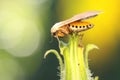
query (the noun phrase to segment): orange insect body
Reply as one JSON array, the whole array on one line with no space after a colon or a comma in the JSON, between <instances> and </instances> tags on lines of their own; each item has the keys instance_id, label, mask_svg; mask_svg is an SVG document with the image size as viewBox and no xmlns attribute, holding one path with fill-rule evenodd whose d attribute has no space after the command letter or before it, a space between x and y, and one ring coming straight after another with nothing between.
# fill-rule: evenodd
<instances>
[{"instance_id":1,"label":"orange insect body","mask_svg":"<svg viewBox=\"0 0 120 80\"><path fill-rule=\"evenodd\" d=\"M93 27L94 25L88 22L83 21L83 20L97 16L100 12L101 11L91 11L83 13L82 13L74 16L71 18L64 21L59 22L54 25L51 29L51 32L54 37L65 37L63 36L67 35L71 33L84 31L89 29Z\"/></svg>"},{"instance_id":2,"label":"orange insect body","mask_svg":"<svg viewBox=\"0 0 120 80\"><path fill-rule=\"evenodd\" d=\"M80 21L75 21L77 22L73 22L69 24L69 29L73 32L79 32L89 29L93 27L93 24L92 24L88 22Z\"/></svg>"},{"instance_id":3,"label":"orange insect body","mask_svg":"<svg viewBox=\"0 0 120 80\"><path fill-rule=\"evenodd\" d=\"M93 24L88 23L90 22L78 21L73 22L71 23L60 27L58 31L54 34L54 36L63 37L68 34L72 33L73 32L79 32L89 29L93 27Z\"/></svg>"}]
</instances>

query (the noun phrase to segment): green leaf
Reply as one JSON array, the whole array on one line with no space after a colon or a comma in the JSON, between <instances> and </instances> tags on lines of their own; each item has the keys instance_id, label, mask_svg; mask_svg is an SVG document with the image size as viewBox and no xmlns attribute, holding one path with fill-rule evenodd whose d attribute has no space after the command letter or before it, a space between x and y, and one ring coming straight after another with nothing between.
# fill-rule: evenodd
<instances>
[{"instance_id":1,"label":"green leaf","mask_svg":"<svg viewBox=\"0 0 120 80\"><path fill-rule=\"evenodd\" d=\"M60 68L60 72L64 71L63 70L63 64L64 66L62 59L60 55L56 50L52 49L48 50L45 54L44 57L45 59L47 55L51 53L53 53L57 58L59 62Z\"/></svg>"},{"instance_id":2,"label":"green leaf","mask_svg":"<svg viewBox=\"0 0 120 80\"><path fill-rule=\"evenodd\" d=\"M88 57L89 51L93 50L94 49L99 49L96 45L92 44L88 44L86 47L85 54L85 59L86 67L89 68L88 65Z\"/></svg>"}]
</instances>

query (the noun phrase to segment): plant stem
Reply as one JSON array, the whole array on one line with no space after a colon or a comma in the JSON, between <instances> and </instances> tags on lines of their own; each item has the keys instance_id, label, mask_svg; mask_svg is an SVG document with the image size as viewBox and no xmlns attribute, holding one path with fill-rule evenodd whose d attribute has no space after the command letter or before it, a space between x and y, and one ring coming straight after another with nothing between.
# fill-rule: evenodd
<instances>
[{"instance_id":1,"label":"plant stem","mask_svg":"<svg viewBox=\"0 0 120 80\"><path fill-rule=\"evenodd\" d=\"M65 80L87 80L87 76L84 62L84 60L83 56L84 58L83 53L83 48L78 46L79 40L79 36L75 34L73 34L72 36L71 34L69 41L68 48L65 53L63 53L65 65L66 66L65 70L66 68L66 75L65 78L66 76ZM69 75L68 73L69 71Z\"/></svg>"},{"instance_id":2,"label":"plant stem","mask_svg":"<svg viewBox=\"0 0 120 80\"><path fill-rule=\"evenodd\" d=\"M63 43L65 42L59 41L60 54L55 50L51 50L47 51L44 57L50 53L54 53L59 61L60 67L60 79L63 80L98 80L98 77L91 77L92 75L89 69L88 60L88 52L95 48L99 49L98 48L97 46L93 44L89 44L85 50L85 53L84 51L84 47L80 46L81 43L79 43L80 39L81 36L77 34L73 34L71 35L70 35L68 43L67 44ZM61 55L63 56L64 60L64 61L62 60Z\"/></svg>"}]
</instances>

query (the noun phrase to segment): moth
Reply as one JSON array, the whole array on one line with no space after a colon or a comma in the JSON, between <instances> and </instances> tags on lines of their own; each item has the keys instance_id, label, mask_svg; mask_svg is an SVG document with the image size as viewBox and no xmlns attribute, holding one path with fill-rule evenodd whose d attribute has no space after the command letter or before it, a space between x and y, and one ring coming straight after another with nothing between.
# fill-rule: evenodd
<instances>
[{"instance_id":1,"label":"moth","mask_svg":"<svg viewBox=\"0 0 120 80\"><path fill-rule=\"evenodd\" d=\"M51 34L55 37L64 37L66 35L73 33L75 33L87 30L93 28L94 25L89 22L83 21L85 20L96 16L100 13L102 12L100 11L90 11L86 12L76 15L71 18L68 19L64 21L59 22L54 25L53 26L51 29Z\"/></svg>"}]
</instances>

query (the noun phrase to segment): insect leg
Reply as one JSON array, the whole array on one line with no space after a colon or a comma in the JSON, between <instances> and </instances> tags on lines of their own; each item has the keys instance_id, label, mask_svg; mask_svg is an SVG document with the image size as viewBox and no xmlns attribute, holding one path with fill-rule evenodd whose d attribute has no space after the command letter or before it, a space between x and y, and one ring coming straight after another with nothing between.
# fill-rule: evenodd
<instances>
[{"instance_id":1,"label":"insect leg","mask_svg":"<svg viewBox=\"0 0 120 80\"><path fill-rule=\"evenodd\" d=\"M78 45L79 47L83 47L82 43L82 39L84 35L83 33L81 34L79 34L79 40Z\"/></svg>"}]
</instances>

